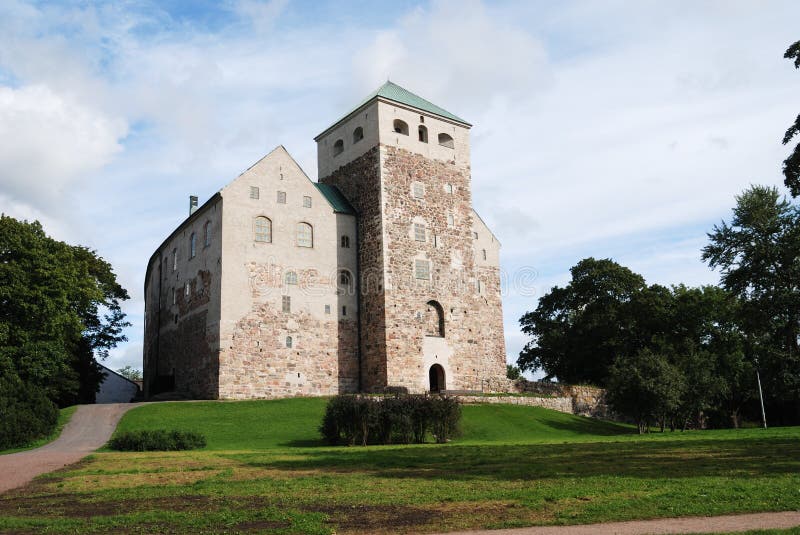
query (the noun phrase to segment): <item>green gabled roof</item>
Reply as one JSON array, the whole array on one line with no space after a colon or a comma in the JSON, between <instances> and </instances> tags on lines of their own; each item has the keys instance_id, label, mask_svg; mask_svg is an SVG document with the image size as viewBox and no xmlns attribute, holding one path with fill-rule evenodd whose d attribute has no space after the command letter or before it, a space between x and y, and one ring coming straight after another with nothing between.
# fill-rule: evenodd
<instances>
[{"instance_id":1,"label":"green gabled roof","mask_svg":"<svg viewBox=\"0 0 800 535\"><path fill-rule=\"evenodd\" d=\"M356 216L355 210L346 198L336 186L319 183L313 183L322 194L333 208L334 212L347 214Z\"/></svg>"},{"instance_id":2,"label":"green gabled roof","mask_svg":"<svg viewBox=\"0 0 800 535\"><path fill-rule=\"evenodd\" d=\"M369 95L340 119L322 132L326 132L366 104L377 98L381 98L418 109L439 117L454 121L468 126L472 126L471 124L457 116L388 80L385 84Z\"/></svg>"}]
</instances>

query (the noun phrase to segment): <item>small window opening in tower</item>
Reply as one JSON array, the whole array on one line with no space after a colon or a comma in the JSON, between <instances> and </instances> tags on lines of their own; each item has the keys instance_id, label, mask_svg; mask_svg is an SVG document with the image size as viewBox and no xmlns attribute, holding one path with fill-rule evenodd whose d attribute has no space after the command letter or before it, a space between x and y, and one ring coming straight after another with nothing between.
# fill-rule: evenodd
<instances>
[{"instance_id":1,"label":"small window opening in tower","mask_svg":"<svg viewBox=\"0 0 800 535\"><path fill-rule=\"evenodd\" d=\"M293 340L291 336L287 336L286 339L285 343L287 348L292 348L293 346Z\"/></svg>"},{"instance_id":2,"label":"small window opening in tower","mask_svg":"<svg viewBox=\"0 0 800 535\"><path fill-rule=\"evenodd\" d=\"M420 123L424 123L424 116L420 115Z\"/></svg>"},{"instance_id":3,"label":"small window opening in tower","mask_svg":"<svg viewBox=\"0 0 800 535\"><path fill-rule=\"evenodd\" d=\"M432 300L426 303L426 336L445 337L445 332L444 311L441 305L436 300Z\"/></svg>"},{"instance_id":4,"label":"small window opening in tower","mask_svg":"<svg viewBox=\"0 0 800 535\"><path fill-rule=\"evenodd\" d=\"M438 136L438 141L439 145L449 148L454 149L454 142L453 138L449 135L445 133L440 133Z\"/></svg>"},{"instance_id":5,"label":"small window opening in tower","mask_svg":"<svg viewBox=\"0 0 800 535\"><path fill-rule=\"evenodd\" d=\"M394 132L400 134L404 135L408 135L409 131L408 124L400 119L395 119L393 123L393 128Z\"/></svg>"},{"instance_id":6,"label":"small window opening in tower","mask_svg":"<svg viewBox=\"0 0 800 535\"><path fill-rule=\"evenodd\" d=\"M344 151L344 143L342 139L338 139L334 144L333 149L333 156L336 156L340 154Z\"/></svg>"},{"instance_id":7,"label":"small window opening in tower","mask_svg":"<svg viewBox=\"0 0 800 535\"><path fill-rule=\"evenodd\" d=\"M353 132L353 142L354 144L358 142L364 138L363 128L361 127L357 127Z\"/></svg>"},{"instance_id":8,"label":"small window opening in tower","mask_svg":"<svg viewBox=\"0 0 800 535\"><path fill-rule=\"evenodd\" d=\"M428 132L426 127L422 125L421 124L418 128L418 135L419 141L424 143L428 143Z\"/></svg>"}]
</instances>

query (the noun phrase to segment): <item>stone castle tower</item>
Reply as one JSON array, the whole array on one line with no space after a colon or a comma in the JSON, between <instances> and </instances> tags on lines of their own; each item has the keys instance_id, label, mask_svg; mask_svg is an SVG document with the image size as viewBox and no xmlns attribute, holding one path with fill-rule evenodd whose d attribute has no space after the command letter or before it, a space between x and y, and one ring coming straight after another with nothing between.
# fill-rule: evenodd
<instances>
[{"instance_id":1,"label":"stone castle tower","mask_svg":"<svg viewBox=\"0 0 800 535\"><path fill-rule=\"evenodd\" d=\"M317 137L319 182L337 186L358 212L358 270L360 274L360 331L361 389L378 392L387 386L419 390L492 390L491 382L506 375L499 268L499 243L472 208L469 123L389 81Z\"/></svg>"},{"instance_id":2,"label":"stone castle tower","mask_svg":"<svg viewBox=\"0 0 800 535\"><path fill-rule=\"evenodd\" d=\"M312 182L283 146L277 147L191 212L164 240L148 261L145 282L144 376L146 396L173 391L185 398L239 399L322 395L401 388L412 392L452 390L493 391L505 387L505 360L499 268L499 243L472 208L468 122L389 82L317 137L320 182Z\"/></svg>"}]
</instances>

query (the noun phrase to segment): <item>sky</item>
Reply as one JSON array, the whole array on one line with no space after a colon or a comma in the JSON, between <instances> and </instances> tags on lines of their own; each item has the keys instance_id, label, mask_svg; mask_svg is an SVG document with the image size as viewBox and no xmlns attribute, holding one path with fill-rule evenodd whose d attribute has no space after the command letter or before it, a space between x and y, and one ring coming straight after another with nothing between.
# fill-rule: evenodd
<instances>
[{"instance_id":1,"label":"sky","mask_svg":"<svg viewBox=\"0 0 800 535\"><path fill-rule=\"evenodd\" d=\"M271 0L80 2L0 1L0 212L22 219L39 219L52 237L93 248L110 263L132 298L123 305L132 326L104 364L115 369L128 365L141 369L144 273L149 256L188 213L188 195L199 195L200 204L273 148L283 144L312 179L316 179L316 148L312 138L388 79L470 121L473 205L501 242L507 360L513 363L526 341L517 321L553 286L569 282L569 268L585 257L610 258L643 275L649 283L698 285L718 283L719 275L701 262L701 251L714 224L730 218L736 195L752 184L782 185L781 164L789 150L779 142L800 110L800 74L782 54L799 37L800 1L647 1L597 0L582 2L457 0L370 2Z\"/></svg>"}]
</instances>

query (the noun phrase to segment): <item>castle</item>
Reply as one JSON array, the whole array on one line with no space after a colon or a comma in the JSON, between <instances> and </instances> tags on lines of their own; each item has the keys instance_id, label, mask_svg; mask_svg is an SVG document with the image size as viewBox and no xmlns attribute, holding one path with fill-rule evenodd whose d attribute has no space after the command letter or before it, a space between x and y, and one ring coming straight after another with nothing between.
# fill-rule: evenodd
<instances>
[{"instance_id":1,"label":"castle","mask_svg":"<svg viewBox=\"0 0 800 535\"><path fill-rule=\"evenodd\" d=\"M312 182L282 146L273 150L191 213L160 245L148 262L145 283L144 376L147 397L169 389L191 398L237 399L384 391L394 387L412 392L453 390L488 391L506 377L499 266L499 242L472 208L469 123L389 81L316 137L319 183Z\"/></svg>"}]
</instances>

